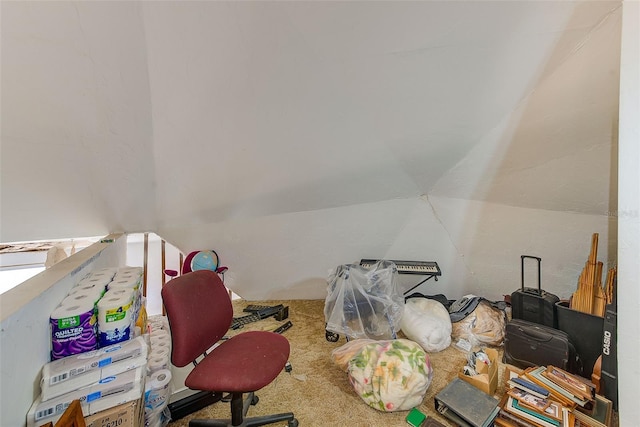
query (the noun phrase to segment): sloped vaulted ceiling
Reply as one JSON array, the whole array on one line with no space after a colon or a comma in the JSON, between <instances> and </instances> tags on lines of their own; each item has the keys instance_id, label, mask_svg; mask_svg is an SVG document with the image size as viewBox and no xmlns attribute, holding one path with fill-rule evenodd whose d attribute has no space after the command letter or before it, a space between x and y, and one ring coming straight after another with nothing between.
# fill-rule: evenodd
<instances>
[{"instance_id":1,"label":"sloped vaulted ceiling","mask_svg":"<svg viewBox=\"0 0 640 427\"><path fill-rule=\"evenodd\" d=\"M619 2L282 2L251 3L201 2L185 5L170 2L143 6L149 62L156 170L173 172L157 174L160 227L190 217L209 223L240 217L304 211L430 194L491 201L521 206L592 213L604 211L593 200L608 200L611 149L617 99Z\"/></svg>"},{"instance_id":2,"label":"sloped vaulted ceiling","mask_svg":"<svg viewBox=\"0 0 640 427\"><path fill-rule=\"evenodd\" d=\"M155 231L185 251L216 245L236 267L252 265L259 252L275 250L283 265L259 265L277 270L292 264L301 264L291 277L274 275L270 280L281 283L325 276L324 268L360 255L400 255L433 258L425 244L411 253L409 224L451 240L452 228L414 201L440 198L566 213L604 215L615 202L616 140L620 38L620 1L236 2L201 1L71 2L2 2L2 95L1 242L99 235L114 231ZM303 261L326 252L349 229L341 251L311 273ZM238 280L254 284L262 280L257 272ZM247 245L261 248L247 260ZM451 250L463 252L455 241Z\"/></svg>"}]
</instances>

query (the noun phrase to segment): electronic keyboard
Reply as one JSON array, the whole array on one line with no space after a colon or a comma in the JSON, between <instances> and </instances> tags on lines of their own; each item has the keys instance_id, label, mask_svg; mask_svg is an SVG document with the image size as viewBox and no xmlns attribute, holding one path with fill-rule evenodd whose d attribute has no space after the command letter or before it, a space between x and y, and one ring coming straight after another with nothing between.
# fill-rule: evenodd
<instances>
[{"instance_id":1,"label":"electronic keyboard","mask_svg":"<svg viewBox=\"0 0 640 427\"><path fill-rule=\"evenodd\" d=\"M389 260L396 265L399 274L414 274L418 275L441 276L441 271L437 263L433 261L409 261ZM361 259L360 266L367 268L371 267L380 260L374 259Z\"/></svg>"}]
</instances>

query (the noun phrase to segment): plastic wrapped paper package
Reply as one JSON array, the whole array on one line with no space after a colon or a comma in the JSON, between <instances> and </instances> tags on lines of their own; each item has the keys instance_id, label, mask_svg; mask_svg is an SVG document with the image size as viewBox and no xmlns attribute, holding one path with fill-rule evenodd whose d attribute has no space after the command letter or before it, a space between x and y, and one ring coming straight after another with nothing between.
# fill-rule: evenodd
<instances>
[{"instance_id":1,"label":"plastic wrapped paper package","mask_svg":"<svg viewBox=\"0 0 640 427\"><path fill-rule=\"evenodd\" d=\"M336 333L355 339L364 338L379 339L393 339L399 328L404 308L404 297L397 287L396 281L397 275L397 267L392 261L381 260L369 269L355 264L340 265L328 276L328 292L325 302L324 312L327 330Z\"/></svg>"}]
</instances>

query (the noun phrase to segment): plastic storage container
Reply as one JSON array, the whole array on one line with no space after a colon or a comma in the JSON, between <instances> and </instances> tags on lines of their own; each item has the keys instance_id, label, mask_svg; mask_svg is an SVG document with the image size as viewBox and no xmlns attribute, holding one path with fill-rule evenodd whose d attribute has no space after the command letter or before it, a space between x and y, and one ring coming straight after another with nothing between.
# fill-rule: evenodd
<instances>
[{"instance_id":1,"label":"plastic storage container","mask_svg":"<svg viewBox=\"0 0 640 427\"><path fill-rule=\"evenodd\" d=\"M560 301L556 303L557 311L558 329L567 333L583 363L583 377L590 379L596 359L601 355L603 338L604 318L575 310L569 308L569 303L565 301Z\"/></svg>"}]
</instances>

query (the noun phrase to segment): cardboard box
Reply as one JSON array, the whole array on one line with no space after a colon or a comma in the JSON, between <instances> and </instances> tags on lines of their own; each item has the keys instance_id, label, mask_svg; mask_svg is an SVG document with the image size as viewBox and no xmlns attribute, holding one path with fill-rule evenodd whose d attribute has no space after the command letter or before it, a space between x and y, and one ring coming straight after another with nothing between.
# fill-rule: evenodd
<instances>
[{"instance_id":1,"label":"cardboard box","mask_svg":"<svg viewBox=\"0 0 640 427\"><path fill-rule=\"evenodd\" d=\"M85 417L86 427L139 427L144 426L144 400L142 398L137 400L122 404L115 407L104 410L93 415Z\"/></svg>"},{"instance_id":2,"label":"cardboard box","mask_svg":"<svg viewBox=\"0 0 640 427\"><path fill-rule=\"evenodd\" d=\"M499 359L498 361L499 354L497 350L491 348L483 349L489 357L491 363L488 365L480 361L476 361L475 369L478 374L472 376L466 375L461 370L458 374L459 378L471 384L490 395L494 395L496 391L498 382L498 367Z\"/></svg>"}]
</instances>

